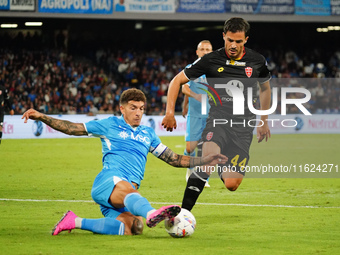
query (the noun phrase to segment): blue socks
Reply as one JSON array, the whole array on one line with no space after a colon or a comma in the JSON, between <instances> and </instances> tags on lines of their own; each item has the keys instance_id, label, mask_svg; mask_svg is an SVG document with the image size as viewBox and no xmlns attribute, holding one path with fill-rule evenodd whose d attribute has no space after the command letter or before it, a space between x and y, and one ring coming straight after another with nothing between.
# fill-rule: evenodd
<instances>
[{"instance_id":1,"label":"blue socks","mask_svg":"<svg viewBox=\"0 0 340 255\"><path fill-rule=\"evenodd\" d=\"M107 217L106 218L94 219L82 219L81 225L81 229L91 231L98 234L113 235L124 235L125 227L124 223L123 223L116 219Z\"/></svg>"},{"instance_id":2,"label":"blue socks","mask_svg":"<svg viewBox=\"0 0 340 255\"><path fill-rule=\"evenodd\" d=\"M128 210L130 212L134 215L139 216L143 216L141 217L147 218L147 213L152 210L154 210L154 209L150 204L147 199L143 197L138 193L131 193L127 195L124 200L124 204L125 206Z\"/></svg>"}]
</instances>

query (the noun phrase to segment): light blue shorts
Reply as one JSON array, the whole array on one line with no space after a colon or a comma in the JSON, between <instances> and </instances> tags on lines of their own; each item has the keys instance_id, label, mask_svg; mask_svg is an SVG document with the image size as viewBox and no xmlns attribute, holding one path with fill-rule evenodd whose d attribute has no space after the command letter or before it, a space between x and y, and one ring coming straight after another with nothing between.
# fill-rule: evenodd
<instances>
[{"instance_id":1,"label":"light blue shorts","mask_svg":"<svg viewBox=\"0 0 340 255\"><path fill-rule=\"evenodd\" d=\"M185 139L186 142L191 141L198 141L201 139L201 135L206 125L206 120L208 119L204 118L194 117L189 115L188 117L187 115L187 123Z\"/></svg>"},{"instance_id":2,"label":"light blue shorts","mask_svg":"<svg viewBox=\"0 0 340 255\"><path fill-rule=\"evenodd\" d=\"M100 172L95 179L92 188L91 195L93 199L96 203L100 205L101 213L106 217L116 218L123 212L128 211L126 207L120 208L115 208L109 203L109 199L112 192L116 184L120 181L128 181L135 190L135 187L130 180L126 177L120 172L116 170L106 170Z\"/></svg>"}]
</instances>

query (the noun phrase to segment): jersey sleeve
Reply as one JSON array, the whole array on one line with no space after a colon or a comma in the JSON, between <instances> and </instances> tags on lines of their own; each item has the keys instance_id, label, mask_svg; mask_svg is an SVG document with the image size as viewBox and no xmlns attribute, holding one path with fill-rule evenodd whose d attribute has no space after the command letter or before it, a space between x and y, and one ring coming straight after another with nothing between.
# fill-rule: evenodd
<instances>
[{"instance_id":1,"label":"jersey sleeve","mask_svg":"<svg viewBox=\"0 0 340 255\"><path fill-rule=\"evenodd\" d=\"M151 144L149 151L150 152L155 156L158 157L160 157L167 148L168 147L163 144L162 144L160 139L152 129L153 134Z\"/></svg>"},{"instance_id":2,"label":"jersey sleeve","mask_svg":"<svg viewBox=\"0 0 340 255\"><path fill-rule=\"evenodd\" d=\"M269 70L268 69L266 60L265 60L263 56L263 64L260 69L259 78L258 80L261 84L271 79L271 74Z\"/></svg>"},{"instance_id":3,"label":"jersey sleeve","mask_svg":"<svg viewBox=\"0 0 340 255\"><path fill-rule=\"evenodd\" d=\"M201 58L199 58L192 64L188 66L184 69L184 73L188 79L193 80L194 80L205 74L205 71L208 64L208 60L206 55Z\"/></svg>"},{"instance_id":4,"label":"jersey sleeve","mask_svg":"<svg viewBox=\"0 0 340 255\"><path fill-rule=\"evenodd\" d=\"M108 128L108 127L110 124L110 118L106 119L100 120L93 120L83 124L89 136L93 136L98 137L104 135L106 135Z\"/></svg>"}]
</instances>

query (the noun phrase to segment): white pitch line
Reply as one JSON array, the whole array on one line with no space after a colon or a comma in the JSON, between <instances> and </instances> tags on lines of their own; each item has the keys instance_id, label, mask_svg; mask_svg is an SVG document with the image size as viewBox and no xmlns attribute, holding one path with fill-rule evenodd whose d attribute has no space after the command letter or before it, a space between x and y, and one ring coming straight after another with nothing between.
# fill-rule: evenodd
<instances>
[{"instance_id":1,"label":"white pitch line","mask_svg":"<svg viewBox=\"0 0 340 255\"><path fill-rule=\"evenodd\" d=\"M89 203L91 202L96 203L92 200L55 200L43 199L37 200L39 199L14 199L4 198L0 198L0 201L8 201L25 202L73 202L77 203L80 202Z\"/></svg>"},{"instance_id":2,"label":"white pitch line","mask_svg":"<svg viewBox=\"0 0 340 255\"><path fill-rule=\"evenodd\" d=\"M284 208L313 208L334 209L340 209L340 207L332 207L312 206L304 206L284 205L268 205L248 204L235 204L231 203L227 204L219 203L196 203L197 205L218 206L231 206L252 207L263 207ZM5 201L26 202L55 202L86 203L96 203L92 200L59 200L39 199L41 200L35 199L16 199L4 198L0 198L0 201ZM182 204L179 202L150 202L150 204Z\"/></svg>"}]
</instances>

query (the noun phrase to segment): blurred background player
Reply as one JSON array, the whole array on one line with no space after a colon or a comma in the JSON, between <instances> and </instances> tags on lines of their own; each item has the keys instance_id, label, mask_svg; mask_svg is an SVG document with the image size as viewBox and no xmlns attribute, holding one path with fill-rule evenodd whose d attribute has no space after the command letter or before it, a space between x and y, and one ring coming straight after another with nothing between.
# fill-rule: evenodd
<instances>
[{"instance_id":1,"label":"blurred background player","mask_svg":"<svg viewBox=\"0 0 340 255\"><path fill-rule=\"evenodd\" d=\"M212 101L206 126L202 134L203 144L203 156L213 153L221 153L228 157L228 163L219 165L219 176L228 190L235 191L241 183L245 174L244 170L249 160L249 150L252 140L254 127L246 124L250 120L257 118L246 106L244 113L239 115L233 115L233 100L238 99L232 95L231 90L243 93L243 98L248 98L248 88L252 89L253 102L257 100L255 91L259 89L259 95L261 110L270 109L271 95L270 81L271 75L267 67L265 58L260 54L244 46L248 40L250 27L249 23L241 18L235 17L225 21L223 32L224 47L204 56L182 71L170 82L168 93L166 115L161 123L169 132L176 128L176 121L174 117L174 108L180 86L195 78L205 74L209 85L215 88L217 95L222 98L221 103L215 105ZM196 169L190 177L187 183L182 203L182 207L190 211L193 207L202 191L206 180L210 177L212 164ZM257 126L257 138L259 142L270 137L270 132L267 120L269 115L261 115L262 126ZM215 119L227 120L229 124L221 125L215 125ZM226 88L228 84L230 88Z\"/></svg>"},{"instance_id":2,"label":"blurred background player","mask_svg":"<svg viewBox=\"0 0 340 255\"><path fill-rule=\"evenodd\" d=\"M2 134L3 126L5 111L8 110L11 116L12 115L14 114L14 111L11 107L10 97L9 97L7 89L4 86L0 85L0 143L1 145L2 138Z\"/></svg>"},{"instance_id":3,"label":"blurred background player","mask_svg":"<svg viewBox=\"0 0 340 255\"><path fill-rule=\"evenodd\" d=\"M118 12L125 12L125 9L124 0L119 0L119 1L115 6L115 11Z\"/></svg>"},{"instance_id":4,"label":"blurred background player","mask_svg":"<svg viewBox=\"0 0 340 255\"><path fill-rule=\"evenodd\" d=\"M78 136L85 135L100 137L102 143L103 161L103 169L96 177L93 185L91 194L94 201L100 205L101 212L106 218L92 219L80 218L71 211L67 212L55 226L51 235L57 235L62 231L78 228L100 234L117 235L130 235L141 234L143 230L143 222L140 216L146 219L147 227L153 227L166 218L173 218L179 213L181 208L176 205L164 206L157 210L152 207L146 198L142 197L137 190L144 176L147 154L150 152L158 158L175 167L188 167L192 165L202 165L208 163L226 162L227 158L220 154L208 156L204 158L192 157L177 154L163 144L152 128L140 125L144 110L146 98L143 92L137 89L128 89L122 93L120 100L121 117L112 116L106 119L90 121L85 124L56 119L31 109L25 112L22 117L26 123L28 119L39 120L43 122L54 129L69 135L74 135Z\"/></svg>"},{"instance_id":5,"label":"blurred background player","mask_svg":"<svg viewBox=\"0 0 340 255\"><path fill-rule=\"evenodd\" d=\"M207 108L205 116L202 114L201 107L201 94L206 93L207 87L202 84L208 84L204 75L192 81L190 81L182 86L182 91L184 95L183 116L187 115L187 124L185 138L186 144L186 148L184 152L184 155L196 156L196 146L198 148L198 152L197 156L201 156L202 143L198 146L201 135L205 127L209 109L210 107L207 101ZM206 54L212 52L212 43L208 40L202 40L197 46L196 54L198 58L202 57ZM189 177L194 170L194 168L188 168L186 175L186 181L188 181ZM210 187L207 179L204 187ZM190 65L186 66L189 67Z\"/></svg>"}]
</instances>

